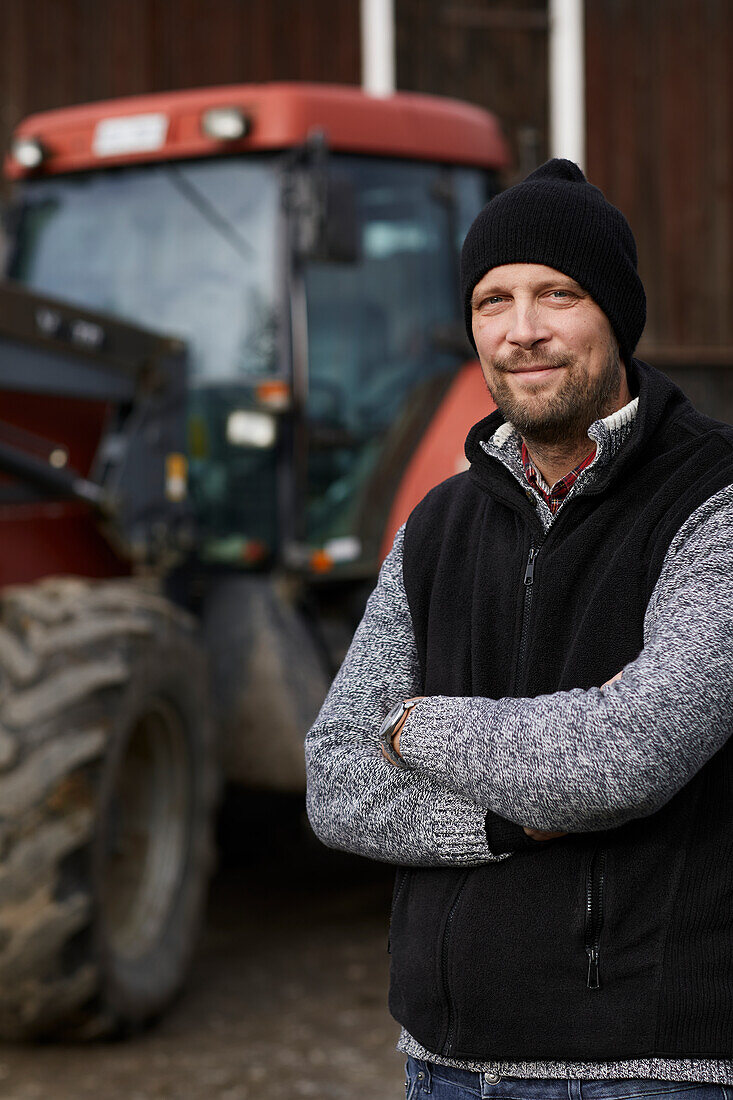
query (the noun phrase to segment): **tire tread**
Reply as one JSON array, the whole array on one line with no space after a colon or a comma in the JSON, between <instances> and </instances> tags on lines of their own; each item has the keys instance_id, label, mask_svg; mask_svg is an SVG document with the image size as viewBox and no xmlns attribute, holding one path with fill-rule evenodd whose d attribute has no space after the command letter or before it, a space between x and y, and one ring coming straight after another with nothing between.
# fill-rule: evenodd
<instances>
[{"instance_id":1,"label":"tire tread","mask_svg":"<svg viewBox=\"0 0 733 1100\"><path fill-rule=\"evenodd\" d=\"M156 640L185 635L188 645L196 645L197 620L158 594L153 583L135 578L100 581L63 577L5 589L0 596L0 1038L15 1040L49 1036L96 1038L119 1029L121 1021L103 1002L98 961L94 958L93 937L85 932L93 918L92 882L68 881L67 860L90 850L95 832L95 789L115 717L115 706L132 673L130 655L138 645L155 646ZM86 948L68 952L70 941L81 934ZM213 805L216 784L211 781L208 801Z\"/></svg>"}]
</instances>

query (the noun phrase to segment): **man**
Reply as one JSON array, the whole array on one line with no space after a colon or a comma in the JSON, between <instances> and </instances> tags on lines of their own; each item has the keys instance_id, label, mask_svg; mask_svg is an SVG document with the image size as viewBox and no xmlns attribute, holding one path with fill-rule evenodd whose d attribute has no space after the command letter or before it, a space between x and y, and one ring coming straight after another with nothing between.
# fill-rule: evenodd
<instances>
[{"instance_id":1,"label":"man","mask_svg":"<svg viewBox=\"0 0 733 1100\"><path fill-rule=\"evenodd\" d=\"M403 1028L398 1048L407 1054L410 1096L547 1098L664 1095L697 1085L718 1097L733 1084L733 739L733 430L700 414L663 375L632 357L645 320L645 299L629 224L571 161L553 160L490 202L471 227L461 255L466 326L498 410L473 427L465 445L471 468L431 490L398 533L351 647L307 741L309 820L324 843L399 865L392 907L390 1009Z\"/></svg>"}]
</instances>

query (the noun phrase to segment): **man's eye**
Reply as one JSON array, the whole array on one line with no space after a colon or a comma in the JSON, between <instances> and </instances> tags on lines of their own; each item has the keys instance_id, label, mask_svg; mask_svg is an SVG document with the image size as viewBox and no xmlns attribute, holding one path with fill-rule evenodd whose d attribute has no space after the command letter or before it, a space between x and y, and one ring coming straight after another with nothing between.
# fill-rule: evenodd
<instances>
[{"instance_id":1,"label":"man's eye","mask_svg":"<svg viewBox=\"0 0 733 1100\"><path fill-rule=\"evenodd\" d=\"M504 298L500 295L496 295L490 296L486 299L486 304L495 304L500 303Z\"/></svg>"},{"instance_id":2,"label":"man's eye","mask_svg":"<svg viewBox=\"0 0 733 1100\"><path fill-rule=\"evenodd\" d=\"M571 297L570 292L566 290L556 290L551 292L553 297Z\"/></svg>"}]
</instances>

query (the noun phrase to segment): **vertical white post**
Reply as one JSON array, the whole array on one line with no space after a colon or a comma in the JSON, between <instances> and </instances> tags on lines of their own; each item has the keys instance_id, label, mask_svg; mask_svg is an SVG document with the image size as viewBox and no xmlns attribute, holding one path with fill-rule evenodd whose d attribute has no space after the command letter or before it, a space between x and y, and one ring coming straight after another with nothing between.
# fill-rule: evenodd
<instances>
[{"instance_id":1,"label":"vertical white post","mask_svg":"<svg viewBox=\"0 0 733 1100\"><path fill-rule=\"evenodd\" d=\"M584 36L584 0L549 0L549 91L550 113L550 156L570 159L585 168L585 59Z\"/></svg>"},{"instance_id":2,"label":"vertical white post","mask_svg":"<svg viewBox=\"0 0 733 1100\"><path fill-rule=\"evenodd\" d=\"M395 93L395 49L394 0L361 0L361 43L362 65L362 88L371 95L385 97Z\"/></svg>"}]
</instances>

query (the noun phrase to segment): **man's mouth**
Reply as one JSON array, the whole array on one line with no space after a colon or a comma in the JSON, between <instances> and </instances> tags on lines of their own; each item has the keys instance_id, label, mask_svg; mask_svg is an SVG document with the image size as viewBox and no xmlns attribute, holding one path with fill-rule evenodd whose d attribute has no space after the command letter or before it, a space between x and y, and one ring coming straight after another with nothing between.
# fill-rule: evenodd
<instances>
[{"instance_id":1,"label":"man's mouth","mask_svg":"<svg viewBox=\"0 0 733 1100\"><path fill-rule=\"evenodd\" d=\"M515 368L510 372L515 373L520 373L537 372L546 370L559 369L559 368L551 364L532 364Z\"/></svg>"},{"instance_id":2,"label":"man's mouth","mask_svg":"<svg viewBox=\"0 0 733 1100\"><path fill-rule=\"evenodd\" d=\"M531 364L513 368L507 372L520 377L523 382L530 382L546 380L562 369L562 367L550 364Z\"/></svg>"},{"instance_id":3,"label":"man's mouth","mask_svg":"<svg viewBox=\"0 0 733 1100\"><path fill-rule=\"evenodd\" d=\"M553 355L548 353L548 359L531 360L524 358L520 355L514 354L503 360L494 360L493 365L494 369L504 375L511 375L515 377L518 385L548 382L557 376L560 370L570 367L572 362L571 358L563 358L560 354Z\"/></svg>"}]
</instances>

